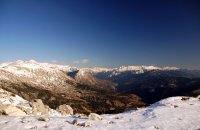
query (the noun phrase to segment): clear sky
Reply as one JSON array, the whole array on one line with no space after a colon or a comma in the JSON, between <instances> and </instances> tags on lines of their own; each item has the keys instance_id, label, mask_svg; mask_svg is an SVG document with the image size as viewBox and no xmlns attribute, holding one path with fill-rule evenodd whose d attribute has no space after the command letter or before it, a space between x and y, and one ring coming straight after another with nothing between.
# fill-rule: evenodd
<instances>
[{"instance_id":1,"label":"clear sky","mask_svg":"<svg viewBox=\"0 0 200 130\"><path fill-rule=\"evenodd\" d=\"M119 1L115 0L0 0L0 62L12 61L20 59L25 60L34 59L41 62L51 62L65 64L69 64L77 66L96 66L115 67L123 65L147 65L170 66L175 66L187 68L196 68L200 69L200 0L145 0L123 0Z\"/></svg>"}]
</instances>

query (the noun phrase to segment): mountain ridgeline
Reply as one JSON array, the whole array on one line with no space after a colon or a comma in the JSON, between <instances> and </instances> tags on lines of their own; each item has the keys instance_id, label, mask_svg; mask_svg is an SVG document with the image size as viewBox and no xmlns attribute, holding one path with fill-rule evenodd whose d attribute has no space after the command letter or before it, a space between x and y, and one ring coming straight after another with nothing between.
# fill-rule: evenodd
<instances>
[{"instance_id":1,"label":"mountain ridgeline","mask_svg":"<svg viewBox=\"0 0 200 130\"><path fill-rule=\"evenodd\" d=\"M173 96L196 96L200 94L200 71L196 70L188 70L178 69L176 70L153 70L147 71L143 73L137 74L130 71L121 73L121 74L114 76L108 77L110 76L105 76L105 73L100 73L96 74L96 77L102 78L106 78L108 80L118 84L116 91L122 93L133 93L141 97L143 101L147 104L151 104L156 102L162 99Z\"/></svg>"},{"instance_id":2,"label":"mountain ridgeline","mask_svg":"<svg viewBox=\"0 0 200 130\"><path fill-rule=\"evenodd\" d=\"M65 104L71 105L76 113L88 113L92 112L101 113L118 113L129 109L133 109L138 107L142 107L160 100L161 99L172 96L196 96L200 94L200 71L196 70L185 70L174 67L169 67L139 66L130 66L111 69L105 68L87 68L79 69L74 67L44 63L39 63L33 60L29 61L19 61L0 64L0 86L1 88L21 96L25 99L30 101L37 98L42 99L44 103L54 109L60 105Z\"/></svg>"},{"instance_id":3,"label":"mountain ridgeline","mask_svg":"<svg viewBox=\"0 0 200 130\"><path fill-rule=\"evenodd\" d=\"M200 94L200 71L198 70L193 70L181 69L174 67L163 67L163 68L151 66L129 66L127 67L123 66L123 67L111 69L101 68L94 68L86 69L83 71L87 74L84 75L85 77L89 74L92 75L98 79L105 80L109 81L115 84L115 88L114 91L123 94L135 94L142 98L142 101L146 103L147 104L151 104L156 102L162 99L173 96L196 96ZM78 76L78 71L77 74Z\"/></svg>"}]
</instances>

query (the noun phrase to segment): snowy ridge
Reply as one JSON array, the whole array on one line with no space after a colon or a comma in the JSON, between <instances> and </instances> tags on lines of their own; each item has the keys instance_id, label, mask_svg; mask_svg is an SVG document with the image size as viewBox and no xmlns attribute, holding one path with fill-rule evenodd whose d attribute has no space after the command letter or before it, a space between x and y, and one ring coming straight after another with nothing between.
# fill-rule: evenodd
<instances>
[{"instance_id":1,"label":"snowy ridge","mask_svg":"<svg viewBox=\"0 0 200 130\"><path fill-rule=\"evenodd\" d=\"M0 64L0 71L2 71L10 73L19 77L34 78L37 83L48 82L53 82L58 80L61 79L61 71L66 73L76 71L78 70L79 71L78 75L81 76L89 74L107 73L111 73L109 75L109 77L116 76L122 73L129 72L133 73L134 74L140 74L148 71L157 70L166 70L168 71L173 70L177 70L180 68L174 67L166 67L146 66L122 66L118 68L99 68L101 67L85 68L80 69L73 67L71 67L67 65L61 65L45 63L39 63L33 60L27 61L18 60L18 61ZM9 78L5 75L1 75L0 78L0 80L8 80ZM70 77L66 75L67 78L71 78Z\"/></svg>"},{"instance_id":2,"label":"snowy ridge","mask_svg":"<svg viewBox=\"0 0 200 130\"><path fill-rule=\"evenodd\" d=\"M116 74L124 72L131 71L137 73L144 73L145 71L158 70L177 70L180 68L174 67L165 67L147 66L122 66L118 68L103 68L99 67L87 68L80 69L66 65L61 65L45 63L39 63L34 60L27 61L17 60L19 61L4 63L0 64L0 70L4 70L17 75L20 76L28 76L30 77L32 72L39 70L43 70L51 72L58 71L70 72L79 70L84 71L81 73L88 72L94 73L107 72L113 72L113 74Z\"/></svg>"},{"instance_id":3,"label":"snowy ridge","mask_svg":"<svg viewBox=\"0 0 200 130\"><path fill-rule=\"evenodd\" d=\"M180 68L172 67L165 67L145 66L122 66L118 68L102 68L98 67L90 68L84 68L80 69L66 65L61 65L45 63L39 63L34 60L27 61L17 60L19 61L4 63L0 64L0 80L13 80L17 79L12 76L15 76L23 80L24 78L35 84L45 85L46 84L51 83L55 86L59 84L65 84L65 79L72 80L74 80L73 79L65 73L71 72L78 71L77 76L86 76L94 74L102 73L106 73L110 74L108 76L110 77L119 75L122 73L130 72L134 74L140 74L148 71L157 70L166 70L168 71L173 70L177 70Z\"/></svg>"},{"instance_id":4,"label":"snowy ridge","mask_svg":"<svg viewBox=\"0 0 200 130\"><path fill-rule=\"evenodd\" d=\"M134 74L139 74L149 71L155 70L166 71L170 71L179 70L179 68L175 67L164 67L148 66L122 66L118 68L102 68L98 67L90 68L85 68L81 70L84 71L88 73L94 73L92 74L103 73L109 72L111 73L109 77L116 76L122 73L129 72L133 73Z\"/></svg>"},{"instance_id":5,"label":"snowy ridge","mask_svg":"<svg viewBox=\"0 0 200 130\"><path fill-rule=\"evenodd\" d=\"M19 61L0 64L0 80L6 80L15 81L19 80L25 82L41 85L46 85L50 83L54 86L60 85L64 84L63 85L67 84L64 82L67 80L74 82L70 77L66 75L66 72L69 72L77 70L75 67L66 66L62 65L51 64L45 63L39 63L33 60L28 61L24 61L18 60Z\"/></svg>"},{"instance_id":6,"label":"snowy ridge","mask_svg":"<svg viewBox=\"0 0 200 130\"><path fill-rule=\"evenodd\" d=\"M92 68L85 68L85 70L90 71L92 71L94 73L106 72L114 70L111 68L104 68L98 67L94 67Z\"/></svg>"},{"instance_id":7,"label":"snowy ridge","mask_svg":"<svg viewBox=\"0 0 200 130\"><path fill-rule=\"evenodd\" d=\"M101 68L101 67L87 68L95 72L110 71L115 71L113 70L121 72L130 71L135 71L150 70L148 71L153 70L177 70L180 68L174 67L164 67L150 66L121 66L117 68Z\"/></svg>"},{"instance_id":8,"label":"snowy ridge","mask_svg":"<svg viewBox=\"0 0 200 130\"><path fill-rule=\"evenodd\" d=\"M148 70L146 71L155 70L177 70L180 68L174 67L163 67L149 66L122 66L114 70L120 71L118 72L131 71L141 71Z\"/></svg>"},{"instance_id":9,"label":"snowy ridge","mask_svg":"<svg viewBox=\"0 0 200 130\"><path fill-rule=\"evenodd\" d=\"M148 71L157 70L164 71L168 70L167 71L177 70L180 68L174 67L164 67L148 66L122 66L118 68L113 70L112 74L109 76L112 77L114 75L115 76L119 75L121 73L130 71L131 72L135 74L140 74Z\"/></svg>"},{"instance_id":10,"label":"snowy ridge","mask_svg":"<svg viewBox=\"0 0 200 130\"><path fill-rule=\"evenodd\" d=\"M50 71L61 70L67 72L73 71L78 69L74 68L76 67L71 67L66 65L64 66L65 65L60 65L45 63L39 63L34 60L26 61L19 60L15 62L4 63L0 64L0 68L1 70L5 70L10 72L14 74L21 75L26 75L26 76L28 75L24 73L34 72L33 71L41 69L42 70ZM26 70L22 69L25 68L26 68Z\"/></svg>"},{"instance_id":11,"label":"snowy ridge","mask_svg":"<svg viewBox=\"0 0 200 130\"><path fill-rule=\"evenodd\" d=\"M50 82L55 83L55 81L59 83L64 81L60 80L64 77L69 79L72 80L70 77L65 74L66 73L70 72L79 71L77 75L81 76L89 74L108 73L109 73L109 77L116 76L122 73L129 72L133 73L134 74L140 74L148 71L157 70L166 71L177 70L180 68L174 67L166 67L146 66L122 66L118 68L102 68L98 67L88 68L84 68L80 69L66 65L61 65L45 63L39 63L34 60L27 61L17 60L19 61L4 63L0 64L0 80L9 80L9 76L4 74L1 74L6 72L13 75L24 78L22 77L28 78L34 80L35 83L42 83L46 82L46 83Z\"/></svg>"}]
</instances>

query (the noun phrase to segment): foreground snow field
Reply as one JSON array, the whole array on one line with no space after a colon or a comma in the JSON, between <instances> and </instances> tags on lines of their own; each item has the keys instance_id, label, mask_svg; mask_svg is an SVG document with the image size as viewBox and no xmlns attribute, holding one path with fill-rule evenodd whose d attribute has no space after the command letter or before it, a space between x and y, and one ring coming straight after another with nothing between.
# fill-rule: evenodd
<instances>
[{"instance_id":1,"label":"foreground snow field","mask_svg":"<svg viewBox=\"0 0 200 130\"><path fill-rule=\"evenodd\" d=\"M50 119L46 121L38 121L39 116L14 117L2 116L0 118L0 126L1 130L22 130L26 129L53 130L81 130L79 129L88 130L200 130L200 100L196 98L190 98L174 97L170 97L172 98L165 99L150 106L146 108L139 109L135 111L131 111L118 114L109 114L101 115L103 118L103 120L95 121L90 120L86 117L75 116L61 117L47 117ZM84 122L88 122L92 126L86 127L73 125L72 122L75 118L80 123Z\"/></svg>"}]
</instances>

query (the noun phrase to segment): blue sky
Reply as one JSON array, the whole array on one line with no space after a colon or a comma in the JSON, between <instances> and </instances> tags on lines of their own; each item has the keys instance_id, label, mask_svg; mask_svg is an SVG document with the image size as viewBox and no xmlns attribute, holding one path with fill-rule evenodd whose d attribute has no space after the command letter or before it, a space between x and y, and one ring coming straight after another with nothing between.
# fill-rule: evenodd
<instances>
[{"instance_id":1,"label":"blue sky","mask_svg":"<svg viewBox=\"0 0 200 130\"><path fill-rule=\"evenodd\" d=\"M153 1L145 0L123 0L119 1L115 0L0 0L0 62L12 61L20 59L25 60L34 59L41 62L55 62L63 64L68 64L76 66L96 66L115 67L123 65L147 65L170 66L175 66L187 68L195 68L200 69L200 1L196 0L151 0Z\"/></svg>"}]
</instances>

